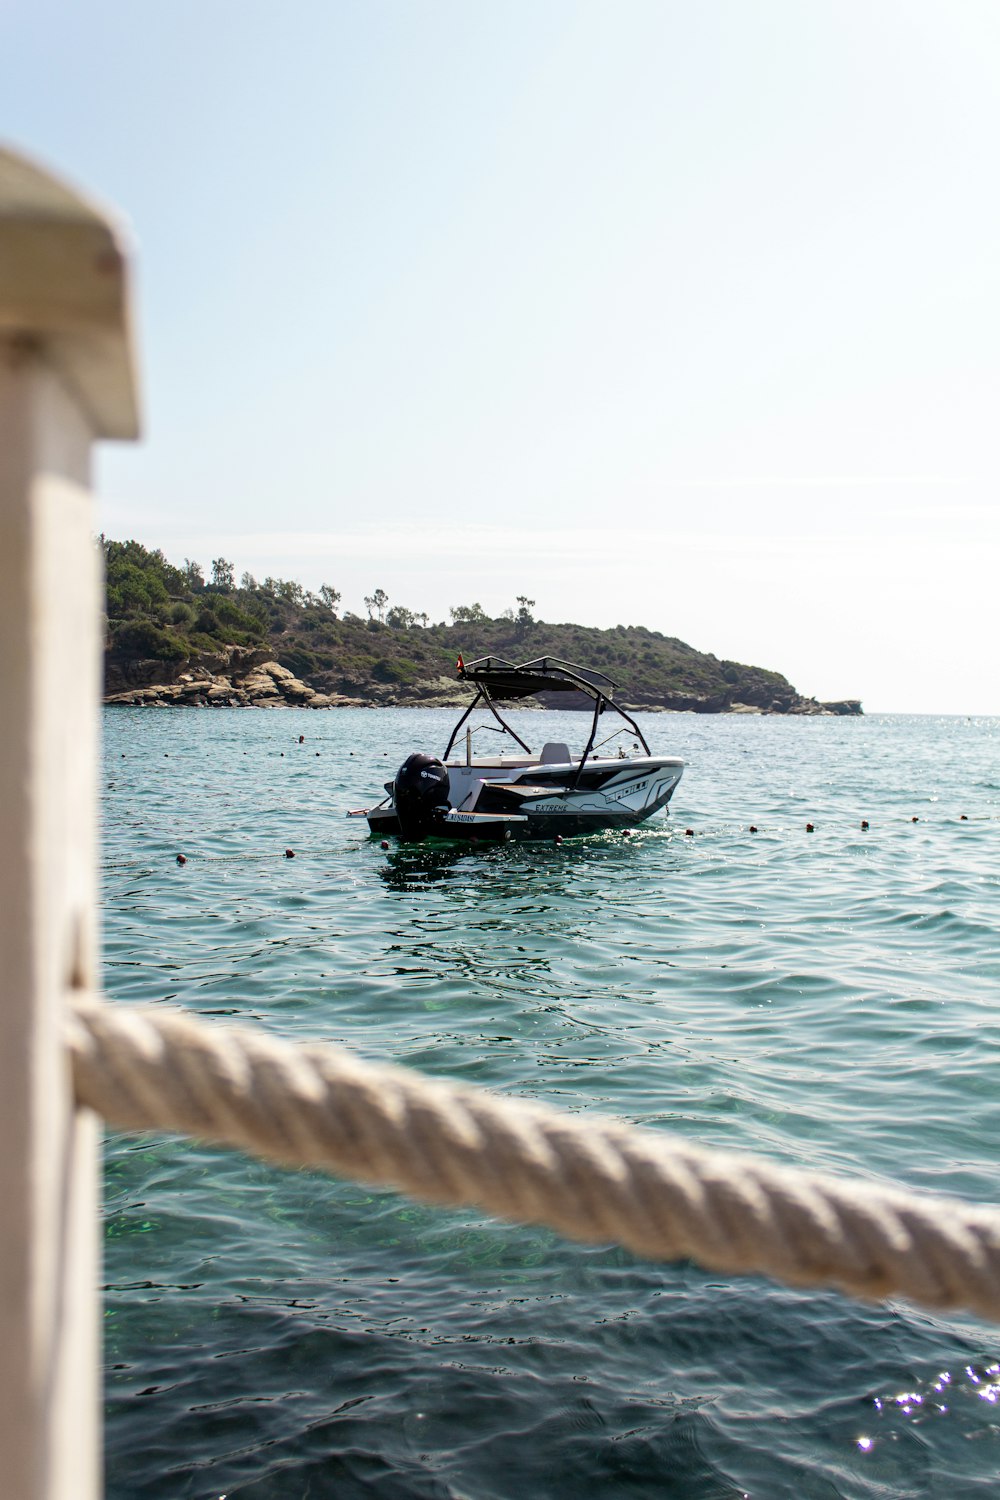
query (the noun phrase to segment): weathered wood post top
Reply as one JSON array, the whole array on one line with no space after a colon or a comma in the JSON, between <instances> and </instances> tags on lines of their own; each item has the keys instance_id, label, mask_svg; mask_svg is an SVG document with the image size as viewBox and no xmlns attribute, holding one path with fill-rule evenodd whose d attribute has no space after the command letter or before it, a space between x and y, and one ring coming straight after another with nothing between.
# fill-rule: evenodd
<instances>
[{"instance_id":1,"label":"weathered wood post top","mask_svg":"<svg viewBox=\"0 0 1000 1500\"><path fill-rule=\"evenodd\" d=\"M0 335L36 344L75 394L90 421L95 438L133 439L139 435L139 417L124 236L109 214L23 156L0 146Z\"/></svg>"},{"instance_id":2,"label":"weathered wood post top","mask_svg":"<svg viewBox=\"0 0 1000 1500\"><path fill-rule=\"evenodd\" d=\"M63 1027L69 993L97 983L96 869L98 712L101 664L101 574L90 473L94 440L137 436L138 418L123 240L106 214L29 160L0 148L0 688L3 704L0 756L0 966L3 976L0 1030L0 1448L4 1500L94 1500L101 1488L97 1121L76 1107Z\"/></svg>"}]
</instances>

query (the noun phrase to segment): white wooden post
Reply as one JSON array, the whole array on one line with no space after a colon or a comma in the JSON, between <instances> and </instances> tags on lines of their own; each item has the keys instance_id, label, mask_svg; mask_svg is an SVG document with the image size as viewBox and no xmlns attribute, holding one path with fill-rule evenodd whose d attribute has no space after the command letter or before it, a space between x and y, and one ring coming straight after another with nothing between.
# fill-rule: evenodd
<instances>
[{"instance_id":1,"label":"white wooden post","mask_svg":"<svg viewBox=\"0 0 1000 1500\"><path fill-rule=\"evenodd\" d=\"M100 574L90 482L90 449L95 438L137 436L136 400L128 331L126 269L118 236L102 212L23 157L0 149L0 1490L6 1500L95 1500L101 1489L96 1120L74 1108L61 1030L68 988L96 985L95 865L96 781L100 656Z\"/></svg>"}]
</instances>

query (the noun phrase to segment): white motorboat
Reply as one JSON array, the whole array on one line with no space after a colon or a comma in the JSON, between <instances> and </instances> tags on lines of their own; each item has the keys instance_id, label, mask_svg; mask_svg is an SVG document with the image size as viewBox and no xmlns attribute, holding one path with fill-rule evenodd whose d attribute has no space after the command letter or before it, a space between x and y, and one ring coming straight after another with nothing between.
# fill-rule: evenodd
<instances>
[{"instance_id":1,"label":"white motorboat","mask_svg":"<svg viewBox=\"0 0 1000 1500\"><path fill-rule=\"evenodd\" d=\"M442 758L419 752L410 755L385 789L387 796L377 805L347 814L366 818L372 833L412 840L427 838L498 840L546 839L636 826L667 805L683 773L682 759L653 755L636 721L615 699L616 686L608 677L547 656L518 665L490 655L467 664L459 657L458 676L476 689L474 698L456 724ZM564 742L547 742L535 755L500 713L497 704L539 695L573 694L575 707L581 694L593 704L590 734L582 754L574 756ZM497 725L484 725L510 737L520 748L520 754L473 755L471 727L461 734L477 707L489 711ZM622 721L621 727L595 744L602 716L609 711ZM464 755L452 753L464 739Z\"/></svg>"}]
</instances>

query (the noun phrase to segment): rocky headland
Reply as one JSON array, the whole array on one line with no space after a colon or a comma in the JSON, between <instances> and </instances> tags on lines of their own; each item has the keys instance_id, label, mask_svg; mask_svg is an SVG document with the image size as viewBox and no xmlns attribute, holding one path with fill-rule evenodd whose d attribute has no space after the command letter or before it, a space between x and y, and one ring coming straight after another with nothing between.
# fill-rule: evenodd
<instances>
[{"instance_id":1,"label":"rocky headland","mask_svg":"<svg viewBox=\"0 0 1000 1500\"><path fill-rule=\"evenodd\" d=\"M350 693L317 690L275 659L267 648L230 646L171 663L139 658L106 662L104 702L108 704L174 707L326 708L351 707L462 707L469 701L469 690L462 682L443 676L406 685L371 683L366 692ZM770 684L765 688L744 687L743 693L647 693L622 699L624 706L634 711L816 715L853 715L862 712L859 701L822 702L796 694L793 689L775 694ZM583 695L539 695L542 706L555 709L587 709L591 702Z\"/></svg>"},{"instance_id":2,"label":"rocky headland","mask_svg":"<svg viewBox=\"0 0 1000 1500\"><path fill-rule=\"evenodd\" d=\"M679 639L635 624L604 629L535 619L534 601L518 595L517 607L492 618L476 603L452 607L450 624L393 604L380 588L365 600L368 618L339 612L339 593L326 583L315 596L294 582L272 578L258 582L245 573L237 586L233 565L222 558L214 560L212 582L207 584L196 562L179 569L139 543L102 540L106 569L105 699L110 704L189 707L306 707L463 706L469 702L469 688L456 677L455 659L489 655L521 662L549 656L602 673L619 686L616 695L626 708L641 711L818 715L859 715L859 701L821 702L801 694L778 672L701 652ZM589 707L589 698L575 703L562 693L544 706L563 708Z\"/></svg>"}]
</instances>

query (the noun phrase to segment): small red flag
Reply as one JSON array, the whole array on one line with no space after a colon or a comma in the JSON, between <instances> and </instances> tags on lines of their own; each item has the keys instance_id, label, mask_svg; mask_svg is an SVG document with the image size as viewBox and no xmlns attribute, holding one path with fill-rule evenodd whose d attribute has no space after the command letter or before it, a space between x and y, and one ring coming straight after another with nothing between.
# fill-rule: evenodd
<instances>
[{"instance_id":1,"label":"small red flag","mask_svg":"<svg viewBox=\"0 0 1000 1500\"><path fill-rule=\"evenodd\" d=\"M464 662L461 653L458 657L456 665L458 675L461 676L464 672Z\"/></svg>"}]
</instances>

